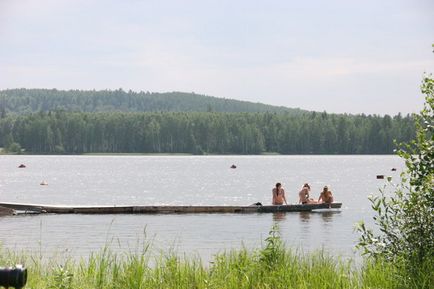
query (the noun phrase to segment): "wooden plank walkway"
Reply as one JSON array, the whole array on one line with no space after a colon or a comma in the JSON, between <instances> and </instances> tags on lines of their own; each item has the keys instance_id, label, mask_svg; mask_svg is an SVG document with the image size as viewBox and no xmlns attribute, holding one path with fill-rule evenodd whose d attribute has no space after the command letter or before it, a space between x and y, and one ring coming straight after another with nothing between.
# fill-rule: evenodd
<instances>
[{"instance_id":1,"label":"wooden plank walkway","mask_svg":"<svg viewBox=\"0 0 434 289\"><path fill-rule=\"evenodd\" d=\"M32 204L10 203L0 203L0 207L7 208L27 213L43 213L66 214L155 214L208 213L262 213L285 212L297 212L310 211L320 209L328 209L330 208L337 209L341 208L342 203L324 204L308 204L304 205L300 204L282 205L281 206L275 205L255 206L257 205L245 206L62 206L46 205Z\"/></svg>"}]
</instances>

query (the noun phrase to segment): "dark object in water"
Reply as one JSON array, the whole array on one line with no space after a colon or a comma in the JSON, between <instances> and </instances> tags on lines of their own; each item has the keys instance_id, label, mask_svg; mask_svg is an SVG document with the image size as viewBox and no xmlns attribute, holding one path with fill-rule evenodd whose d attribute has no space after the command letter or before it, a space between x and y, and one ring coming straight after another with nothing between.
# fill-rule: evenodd
<instances>
[{"instance_id":1,"label":"dark object in water","mask_svg":"<svg viewBox=\"0 0 434 289\"><path fill-rule=\"evenodd\" d=\"M384 175L377 175L376 178L379 179L384 179Z\"/></svg>"},{"instance_id":2,"label":"dark object in water","mask_svg":"<svg viewBox=\"0 0 434 289\"><path fill-rule=\"evenodd\" d=\"M261 202L257 202L253 204L251 205L253 206L263 206Z\"/></svg>"},{"instance_id":3,"label":"dark object in water","mask_svg":"<svg viewBox=\"0 0 434 289\"><path fill-rule=\"evenodd\" d=\"M230 168L233 169L237 168L237 166L233 164Z\"/></svg>"},{"instance_id":4,"label":"dark object in water","mask_svg":"<svg viewBox=\"0 0 434 289\"><path fill-rule=\"evenodd\" d=\"M0 268L0 286L2 286L6 288L13 287L19 289L24 287L27 281L27 269L25 268L21 265L16 265L14 268L10 267L4 268Z\"/></svg>"},{"instance_id":5,"label":"dark object in water","mask_svg":"<svg viewBox=\"0 0 434 289\"><path fill-rule=\"evenodd\" d=\"M20 168L26 168L26 165L22 164L21 164L17 167Z\"/></svg>"},{"instance_id":6,"label":"dark object in water","mask_svg":"<svg viewBox=\"0 0 434 289\"><path fill-rule=\"evenodd\" d=\"M397 171L397 169L396 168L392 168L391 171Z\"/></svg>"}]
</instances>

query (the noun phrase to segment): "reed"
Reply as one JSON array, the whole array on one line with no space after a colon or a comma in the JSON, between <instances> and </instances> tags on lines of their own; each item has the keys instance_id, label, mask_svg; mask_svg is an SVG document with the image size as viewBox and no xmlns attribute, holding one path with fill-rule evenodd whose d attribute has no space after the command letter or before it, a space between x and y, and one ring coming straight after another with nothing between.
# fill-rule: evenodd
<instances>
[{"instance_id":1,"label":"reed","mask_svg":"<svg viewBox=\"0 0 434 289\"><path fill-rule=\"evenodd\" d=\"M277 236L271 232L263 248L252 250L243 248L218 254L209 264L203 264L199 257L188 258L188 256L180 257L172 253L162 254L157 257L150 253L148 246L138 252L131 252L124 254L114 253L106 247L97 253L78 261L71 258L46 260L37 254L15 253L4 249L0 250L0 265L10 265L23 262L29 271L29 276L26 288L40 289L45 288L67 289L148 288L225 289L234 288L238 289L249 288L267 289L290 288L406 288L424 288L414 284L407 284L397 277L400 273L394 264L379 261L365 260L362 266L355 266L351 260L343 260L329 255L323 251L311 253L301 253L286 248Z\"/></svg>"}]
</instances>

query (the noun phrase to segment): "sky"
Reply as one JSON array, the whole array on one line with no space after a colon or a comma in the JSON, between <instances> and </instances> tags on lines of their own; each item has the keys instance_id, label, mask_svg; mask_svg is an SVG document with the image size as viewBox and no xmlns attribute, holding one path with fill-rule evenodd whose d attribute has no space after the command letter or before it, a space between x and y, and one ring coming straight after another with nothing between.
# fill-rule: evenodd
<instances>
[{"instance_id":1,"label":"sky","mask_svg":"<svg viewBox=\"0 0 434 289\"><path fill-rule=\"evenodd\" d=\"M319 0L303 1L281 0L260 1L254 0L175 0L171 1L103 0L0 0L0 88L117 89L157 92L180 91L320 111L340 113L393 114L419 112L425 102L419 88L424 73L434 73L434 0L387 0L377 1Z\"/></svg>"}]
</instances>

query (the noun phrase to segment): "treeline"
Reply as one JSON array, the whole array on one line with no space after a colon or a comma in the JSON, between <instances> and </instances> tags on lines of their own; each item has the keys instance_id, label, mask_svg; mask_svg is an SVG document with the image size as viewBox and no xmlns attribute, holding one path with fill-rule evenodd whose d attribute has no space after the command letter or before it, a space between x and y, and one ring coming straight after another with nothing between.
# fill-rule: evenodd
<instances>
[{"instance_id":1,"label":"treeline","mask_svg":"<svg viewBox=\"0 0 434 289\"><path fill-rule=\"evenodd\" d=\"M191 93L174 92L160 93L125 91L121 89L115 90L86 91L80 90L71 90L67 91L54 89L10 89L8 90L0 90L0 115L13 114L27 114L42 111L46 112L50 111L59 110L79 112L112 112L116 111L127 112L169 112L167 111L177 112L289 112L293 114L299 114L303 112L302 110L289 108L229 99L219 98Z\"/></svg>"},{"instance_id":2,"label":"treeline","mask_svg":"<svg viewBox=\"0 0 434 289\"><path fill-rule=\"evenodd\" d=\"M286 113L236 113L196 112L124 113L120 112L102 113L67 112L58 111L47 113L43 112L26 115L10 115L0 119L0 146L7 148L22 149L30 153L182 153L201 154L205 153L216 154L257 154L265 152L274 152L284 154L391 154L394 148L394 139L399 142L412 140L415 136L414 120L410 117L398 115L393 118L389 116L341 115L314 112L297 115Z\"/></svg>"}]
</instances>

